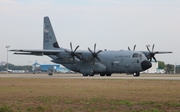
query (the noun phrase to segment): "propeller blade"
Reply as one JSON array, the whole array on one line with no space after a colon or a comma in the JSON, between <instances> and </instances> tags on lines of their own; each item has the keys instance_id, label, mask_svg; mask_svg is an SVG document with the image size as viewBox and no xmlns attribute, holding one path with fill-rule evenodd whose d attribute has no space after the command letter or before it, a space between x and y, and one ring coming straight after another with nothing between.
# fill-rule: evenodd
<instances>
[{"instance_id":1,"label":"propeller blade","mask_svg":"<svg viewBox=\"0 0 180 112\"><path fill-rule=\"evenodd\" d=\"M94 45L94 53L96 49L96 42Z\"/></svg>"},{"instance_id":2,"label":"propeller blade","mask_svg":"<svg viewBox=\"0 0 180 112\"><path fill-rule=\"evenodd\" d=\"M88 58L87 59L91 61L93 61L93 66L95 62L95 58L96 59L100 62L101 61L98 56L99 53L103 51L101 50L100 49L97 53L96 50L96 42L94 45L94 51L93 53L89 47L88 46L88 50L91 52L91 56Z\"/></svg>"},{"instance_id":3,"label":"propeller blade","mask_svg":"<svg viewBox=\"0 0 180 112\"><path fill-rule=\"evenodd\" d=\"M92 56L87 59L91 61L93 58L93 56Z\"/></svg>"},{"instance_id":4,"label":"propeller blade","mask_svg":"<svg viewBox=\"0 0 180 112\"><path fill-rule=\"evenodd\" d=\"M65 60L68 61L73 57L71 55L70 57Z\"/></svg>"},{"instance_id":5,"label":"propeller blade","mask_svg":"<svg viewBox=\"0 0 180 112\"><path fill-rule=\"evenodd\" d=\"M92 53L93 53L89 47L88 46L88 50Z\"/></svg>"},{"instance_id":6,"label":"propeller blade","mask_svg":"<svg viewBox=\"0 0 180 112\"><path fill-rule=\"evenodd\" d=\"M131 51L129 47L128 46L128 50Z\"/></svg>"},{"instance_id":7,"label":"propeller blade","mask_svg":"<svg viewBox=\"0 0 180 112\"><path fill-rule=\"evenodd\" d=\"M155 57L154 56L153 58L155 61L156 63L157 61Z\"/></svg>"},{"instance_id":8,"label":"propeller blade","mask_svg":"<svg viewBox=\"0 0 180 112\"><path fill-rule=\"evenodd\" d=\"M96 59L100 62L102 61L98 58L100 57L96 57Z\"/></svg>"},{"instance_id":9,"label":"propeller blade","mask_svg":"<svg viewBox=\"0 0 180 112\"><path fill-rule=\"evenodd\" d=\"M93 66L95 62L95 58L93 58Z\"/></svg>"},{"instance_id":10,"label":"propeller blade","mask_svg":"<svg viewBox=\"0 0 180 112\"><path fill-rule=\"evenodd\" d=\"M152 52L150 51L148 46L146 46L149 52Z\"/></svg>"},{"instance_id":11,"label":"propeller blade","mask_svg":"<svg viewBox=\"0 0 180 112\"><path fill-rule=\"evenodd\" d=\"M65 50L65 52L70 53L72 52Z\"/></svg>"},{"instance_id":12,"label":"propeller blade","mask_svg":"<svg viewBox=\"0 0 180 112\"><path fill-rule=\"evenodd\" d=\"M153 44L152 48L152 52L153 52L155 44Z\"/></svg>"},{"instance_id":13,"label":"propeller blade","mask_svg":"<svg viewBox=\"0 0 180 112\"><path fill-rule=\"evenodd\" d=\"M136 45L134 45L134 49L133 49L135 52Z\"/></svg>"},{"instance_id":14,"label":"propeller blade","mask_svg":"<svg viewBox=\"0 0 180 112\"><path fill-rule=\"evenodd\" d=\"M150 63L152 61L152 57L150 57Z\"/></svg>"},{"instance_id":15,"label":"propeller blade","mask_svg":"<svg viewBox=\"0 0 180 112\"><path fill-rule=\"evenodd\" d=\"M72 57L73 58L73 62L76 63L75 60L75 56L78 58L80 58L80 56L77 52L76 54L76 51L79 47L79 45L76 47L74 51L73 52L72 42L70 42L70 45L71 51L69 51L65 50L66 53L69 53L70 57L65 61L69 61Z\"/></svg>"},{"instance_id":16,"label":"propeller blade","mask_svg":"<svg viewBox=\"0 0 180 112\"><path fill-rule=\"evenodd\" d=\"M74 56L72 57L73 59L74 64L76 64Z\"/></svg>"},{"instance_id":17,"label":"propeller blade","mask_svg":"<svg viewBox=\"0 0 180 112\"><path fill-rule=\"evenodd\" d=\"M70 41L70 45L71 51L73 51L72 47L72 43Z\"/></svg>"},{"instance_id":18,"label":"propeller blade","mask_svg":"<svg viewBox=\"0 0 180 112\"><path fill-rule=\"evenodd\" d=\"M101 50L100 50L96 53L98 54L103 51Z\"/></svg>"},{"instance_id":19,"label":"propeller blade","mask_svg":"<svg viewBox=\"0 0 180 112\"><path fill-rule=\"evenodd\" d=\"M76 53L77 54L73 54L78 58L82 57L80 55Z\"/></svg>"},{"instance_id":20,"label":"propeller blade","mask_svg":"<svg viewBox=\"0 0 180 112\"><path fill-rule=\"evenodd\" d=\"M79 44L75 49L74 52L79 48Z\"/></svg>"}]
</instances>

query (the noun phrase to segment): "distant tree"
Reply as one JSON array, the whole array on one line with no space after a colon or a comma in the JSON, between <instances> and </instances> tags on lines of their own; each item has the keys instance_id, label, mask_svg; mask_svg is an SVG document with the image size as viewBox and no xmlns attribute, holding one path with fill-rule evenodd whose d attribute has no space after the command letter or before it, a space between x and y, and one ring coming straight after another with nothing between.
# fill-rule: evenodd
<instances>
[{"instance_id":1,"label":"distant tree","mask_svg":"<svg viewBox=\"0 0 180 112\"><path fill-rule=\"evenodd\" d=\"M158 61L158 68L160 69L164 69L166 66L164 62L162 61Z\"/></svg>"}]
</instances>

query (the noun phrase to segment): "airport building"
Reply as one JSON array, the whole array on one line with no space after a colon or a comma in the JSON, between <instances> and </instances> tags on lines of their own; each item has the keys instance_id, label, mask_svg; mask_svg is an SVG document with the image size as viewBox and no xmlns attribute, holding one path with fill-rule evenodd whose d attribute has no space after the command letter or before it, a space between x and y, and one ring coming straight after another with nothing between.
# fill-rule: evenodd
<instances>
[{"instance_id":1,"label":"airport building","mask_svg":"<svg viewBox=\"0 0 180 112\"><path fill-rule=\"evenodd\" d=\"M176 65L175 68L175 73L178 74L180 73L180 65Z\"/></svg>"},{"instance_id":2,"label":"airport building","mask_svg":"<svg viewBox=\"0 0 180 112\"><path fill-rule=\"evenodd\" d=\"M53 70L53 72L58 73L65 73L72 72L70 70L64 67L62 67L58 64L40 64L36 62L32 65L32 70L35 74L36 71L36 73L41 72L48 72L48 70Z\"/></svg>"}]
</instances>

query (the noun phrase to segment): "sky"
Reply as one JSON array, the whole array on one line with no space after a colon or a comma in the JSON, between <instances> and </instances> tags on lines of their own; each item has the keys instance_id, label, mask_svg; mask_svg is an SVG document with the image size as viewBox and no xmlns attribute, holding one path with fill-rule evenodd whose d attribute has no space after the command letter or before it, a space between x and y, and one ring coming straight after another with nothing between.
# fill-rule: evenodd
<instances>
[{"instance_id":1,"label":"sky","mask_svg":"<svg viewBox=\"0 0 180 112\"><path fill-rule=\"evenodd\" d=\"M180 57L180 13L179 0L0 0L0 32L1 36L0 47L0 61L7 61L7 50L6 46L10 46L10 49L42 49L43 45L43 20L44 16L49 16L57 39L60 47L66 48L70 48L70 42L73 43L74 48L79 45L79 50L86 50L89 46L92 50L95 43L97 44L97 49L102 50L106 49L111 50L128 50L128 46L132 49L136 43L136 51L147 51L146 45L150 45L151 48L154 43L155 45L154 51L172 51L172 54L160 54L155 56L157 60L166 62L164 64L180 64L179 55ZM8 54L8 62L17 65L28 65L36 61L42 64L46 64L51 63L49 57L45 56L35 56L15 55L9 51Z\"/></svg>"}]
</instances>

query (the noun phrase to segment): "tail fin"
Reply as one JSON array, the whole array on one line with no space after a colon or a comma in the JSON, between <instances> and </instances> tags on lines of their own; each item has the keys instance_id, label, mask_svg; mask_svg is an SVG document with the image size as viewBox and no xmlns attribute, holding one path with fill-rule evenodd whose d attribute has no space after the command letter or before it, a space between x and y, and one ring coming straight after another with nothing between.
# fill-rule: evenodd
<instances>
[{"instance_id":1,"label":"tail fin","mask_svg":"<svg viewBox=\"0 0 180 112\"><path fill-rule=\"evenodd\" d=\"M49 17L44 17L44 22L43 37L43 49L53 49L60 48L57 41L52 27L51 24Z\"/></svg>"}]
</instances>

